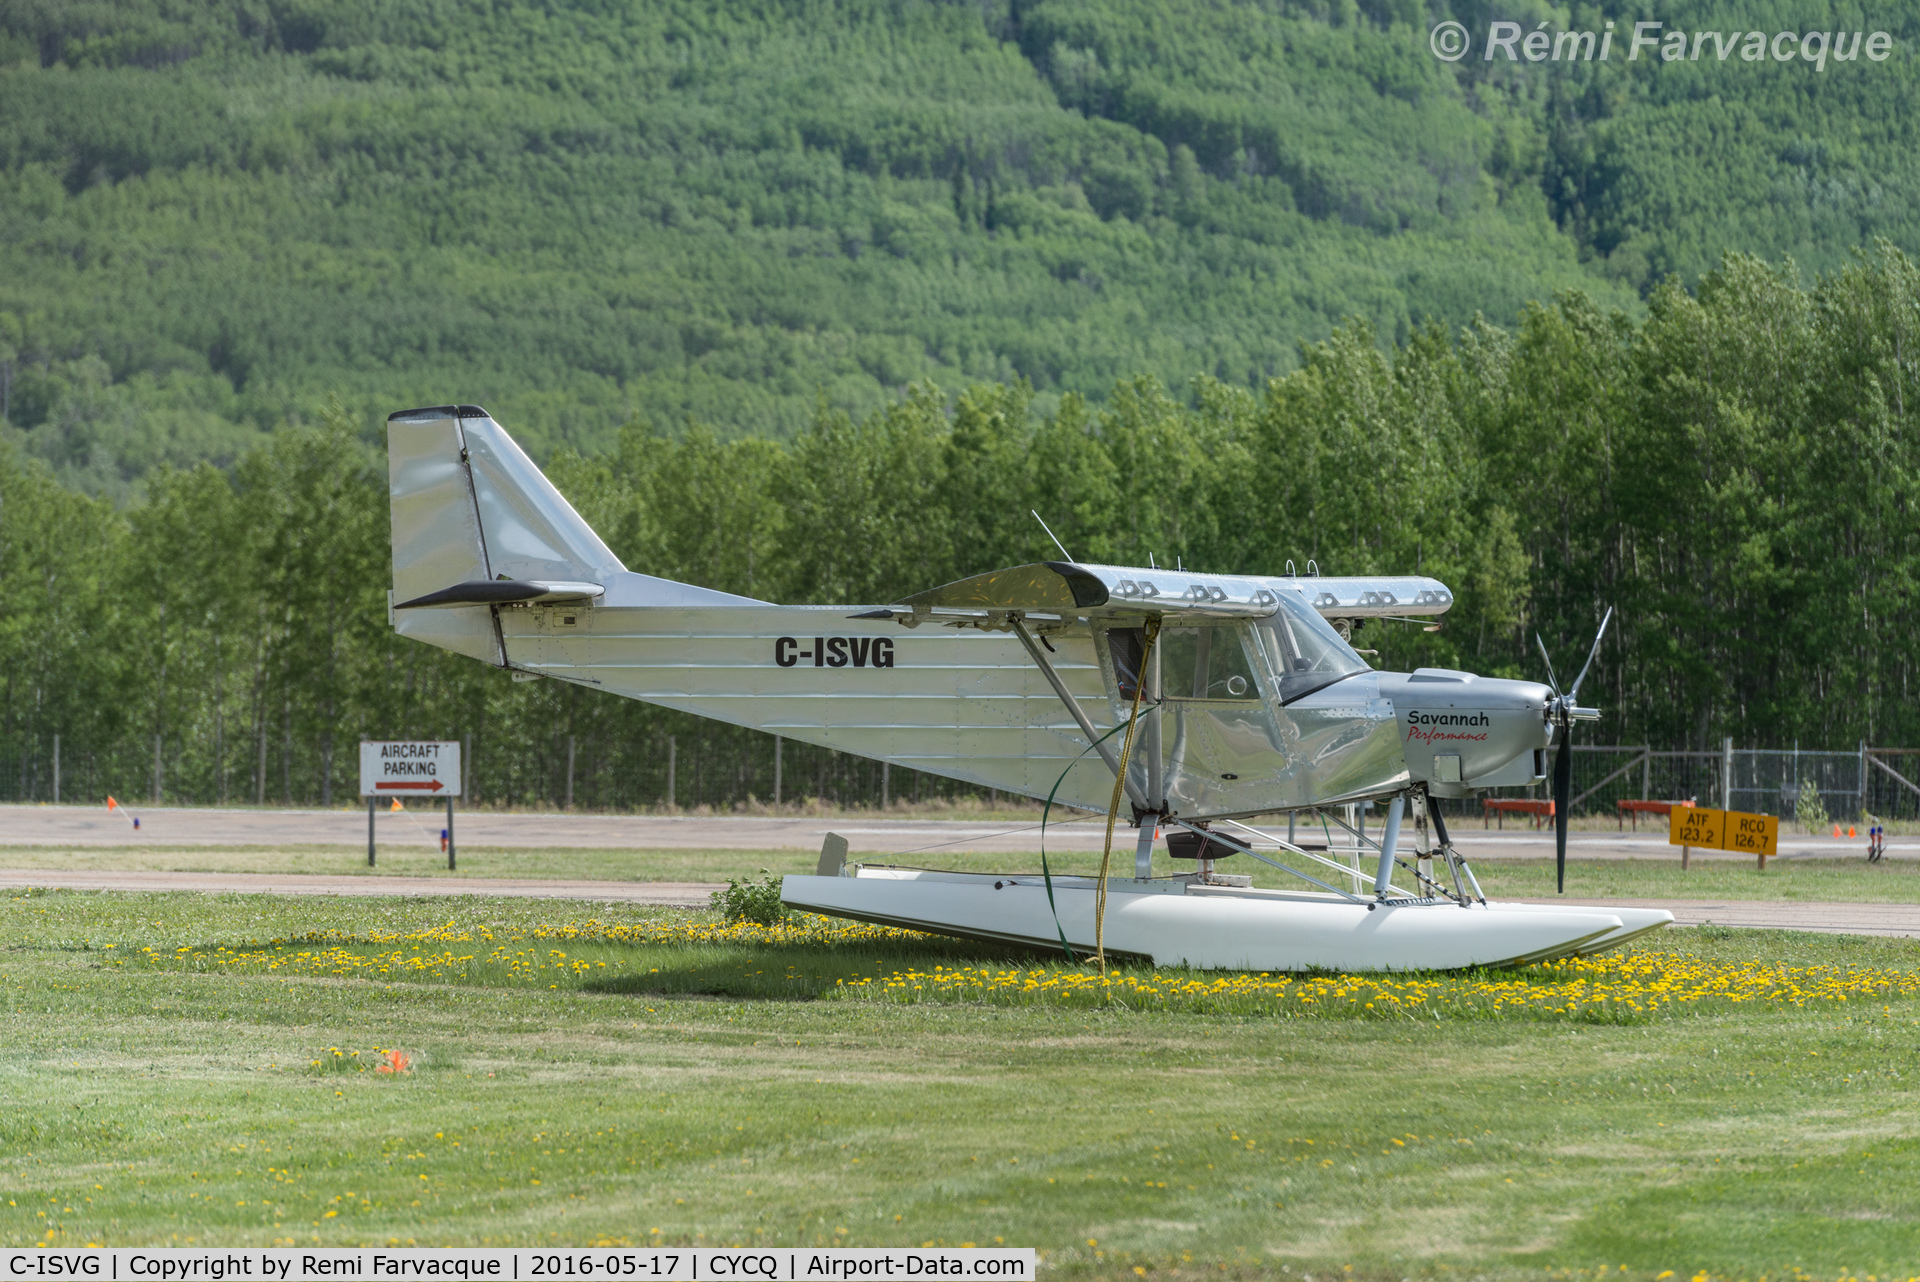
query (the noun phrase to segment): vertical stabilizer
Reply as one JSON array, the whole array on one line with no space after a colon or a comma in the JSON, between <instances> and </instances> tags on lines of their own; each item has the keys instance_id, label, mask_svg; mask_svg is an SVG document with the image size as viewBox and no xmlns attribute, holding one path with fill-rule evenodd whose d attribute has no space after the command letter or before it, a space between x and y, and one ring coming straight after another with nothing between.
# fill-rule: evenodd
<instances>
[{"instance_id":1,"label":"vertical stabilizer","mask_svg":"<svg viewBox=\"0 0 1920 1282\"><path fill-rule=\"evenodd\" d=\"M389 419L389 457L394 587L397 600L409 600L458 583L491 578L469 477L462 460L463 448L459 422L452 407L404 412Z\"/></svg>"},{"instance_id":2,"label":"vertical stabilizer","mask_svg":"<svg viewBox=\"0 0 1920 1282\"><path fill-rule=\"evenodd\" d=\"M469 473L458 408L449 406L404 411L388 419L391 530L393 559L393 602L404 602L461 583L493 579ZM447 608L409 610L396 613L393 626L403 635L502 667L507 662L491 609L481 604Z\"/></svg>"},{"instance_id":3,"label":"vertical stabilizer","mask_svg":"<svg viewBox=\"0 0 1920 1282\"><path fill-rule=\"evenodd\" d=\"M438 406L397 412L388 418L394 607L393 626L403 635L500 666L519 666L501 629L500 605L550 599L589 600L598 606L675 607L760 604L748 598L629 571L510 436L483 409L473 406Z\"/></svg>"}]
</instances>

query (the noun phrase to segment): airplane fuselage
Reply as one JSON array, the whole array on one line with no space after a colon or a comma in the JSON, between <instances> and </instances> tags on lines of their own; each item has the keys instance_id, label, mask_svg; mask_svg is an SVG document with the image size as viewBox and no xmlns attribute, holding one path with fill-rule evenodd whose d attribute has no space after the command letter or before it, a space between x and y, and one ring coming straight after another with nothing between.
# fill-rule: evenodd
<instances>
[{"instance_id":1,"label":"airplane fuselage","mask_svg":"<svg viewBox=\"0 0 1920 1282\"><path fill-rule=\"evenodd\" d=\"M1377 673L1345 639L1366 618L1441 615L1453 602L1445 585L1423 576L1265 577L1057 561L993 571L878 607L777 605L628 571L498 425L474 406L398 413L389 422L394 561L393 624L401 633L531 677L560 680L1005 791L1104 810L1112 794L1124 724L1139 711L1127 773L1133 810L1198 820L1296 809L1394 795L1418 784L1443 797L1536 780L1544 771L1546 687L1439 670Z\"/></svg>"}]
</instances>

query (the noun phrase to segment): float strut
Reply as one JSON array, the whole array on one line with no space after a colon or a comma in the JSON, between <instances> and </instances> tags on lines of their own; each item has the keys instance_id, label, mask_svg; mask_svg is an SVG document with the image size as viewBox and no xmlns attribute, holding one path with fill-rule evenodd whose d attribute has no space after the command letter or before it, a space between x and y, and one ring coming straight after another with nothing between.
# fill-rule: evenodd
<instances>
[{"instance_id":1,"label":"float strut","mask_svg":"<svg viewBox=\"0 0 1920 1282\"><path fill-rule=\"evenodd\" d=\"M1405 795L1395 795L1389 804L1381 844L1381 853L1374 888L1377 897L1385 898L1390 887L1394 856L1405 806Z\"/></svg>"},{"instance_id":2,"label":"float strut","mask_svg":"<svg viewBox=\"0 0 1920 1282\"><path fill-rule=\"evenodd\" d=\"M1453 872L1455 882L1458 888L1460 875L1463 871L1472 888L1474 896L1484 907L1486 900L1472 871L1465 860L1452 845L1440 807L1431 804L1430 809L1435 827L1436 836ZM1463 903L1465 907L1465 891L1462 887Z\"/></svg>"},{"instance_id":3,"label":"float strut","mask_svg":"<svg viewBox=\"0 0 1920 1282\"><path fill-rule=\"evenodd\" d=\"M1152 852L1158 824L1158 816L1142 816L1139 828L1135 862L1135 879L1146 880L1152 877Z\"/></svg>"}]
</instances>

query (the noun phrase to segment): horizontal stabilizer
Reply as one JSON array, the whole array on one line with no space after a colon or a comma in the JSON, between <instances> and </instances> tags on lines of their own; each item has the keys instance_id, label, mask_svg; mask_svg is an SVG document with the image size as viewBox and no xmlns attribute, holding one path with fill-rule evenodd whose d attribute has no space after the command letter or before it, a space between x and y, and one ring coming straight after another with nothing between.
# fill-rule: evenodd
<instances>
[{"instance_id":1,"label":"horizontal stabilizer","mask_svg":"<svg viewBox=\"0 0 1920 1282\"><path fill-rule=\"evenodd\" d=\"M397 609L483 604L534 603L590 600L604 595L603 587L596 583L540 581L502 579L498 580L477 580L454 585L395 605Z\"/></svg>"}]
</instances>

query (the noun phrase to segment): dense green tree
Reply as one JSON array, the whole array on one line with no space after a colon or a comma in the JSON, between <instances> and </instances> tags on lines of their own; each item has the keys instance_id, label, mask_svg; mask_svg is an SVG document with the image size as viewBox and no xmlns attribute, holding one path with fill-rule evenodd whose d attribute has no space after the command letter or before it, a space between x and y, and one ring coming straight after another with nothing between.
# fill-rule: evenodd
<instances>
[{"instance_id":1,"label":"dense green tree","mask_svg":"<svg viewBox=\"0 0 1920 1282\"><path fill-rule=\"evenodd\" d=\"M1692 288L1732 249L1831 272L1874 238L1920 250L1914 14L1843 1L1784 7L1762 0L1586 0L1511 14L1477 0L917 4L886 0L723 6L668 0L446 7L431 0L0 2L0 412L68 483L122 498L160 463L226 465L337 390L363 424L402 405L478 401L517 423L535 453L605 452L635 412L673 436L698 420L719 440L806 432L821 402L859 421L913 384L1023 383L1042 414L1150 376L1181 404L1197 405L1196 374L1259 393L1350 317L1366 319L1381 348L1408 344L1424 322L1518 324L1528 303L1572 288L1634 315L1671 272ZM1555 33L1654 20L1695 35L1753 27L1890 31L1890 56L1825 62L1630 56L1621 42L1608 60L1435 59L1428 24L1455 16L1482 42L1490 19L1526 16Z\"/></svg>"},{"instance_id":2,"label":"dense green tree","mask_svg":"<svg viewBox=\"0 0 1920 1282\"><path fill-rule=\"evenodd\" d=\"M1911 741L1920 571L1920 269L1885 243L1809 283L1793 265L1730 254L1691 291L1668 281L1639 320L1573 292L1527 310L1512 331L1478 320L1451 333L1426 326L1390 349L1363 318L1302 349L1297 369L1255 393L1204 376L1176 396L1149 374L1121 380L1094 405L1072 394L1049 407L1022 381L943 390L923 383L861 417L822 401L791 441L723 437L699 425L672 436L635 416L606 453L561 452L549 473L633 569L777 601L876 604L971 573L1058 555L1034 511L1080 559L1234 572L1428 572L1458 598L1443 631L1368 623L1356 639L1391 670L1427 665L1542 678L1537 634L1564 669L1580 661L1606 606L1620 612L1587 691L1606 714L1600 737L1678 747ZM68 793L230 800L338 801L351 787L357 738L428 734L468 740L481 799L644 805L676 801L732 802L772 795L772 745L762 737L548 681L527 682L396 637L385 624L389 556L384 468L363 423L333 404L309 427L284 427L229 468L160 469L124 510L60 486L47 463L0 441L0 662L6 663L0 790L24 797L49 794L52 735L61 734ZM785 795L878 796L871 763L787 745Z\"/></svg>"}]
</instances>

